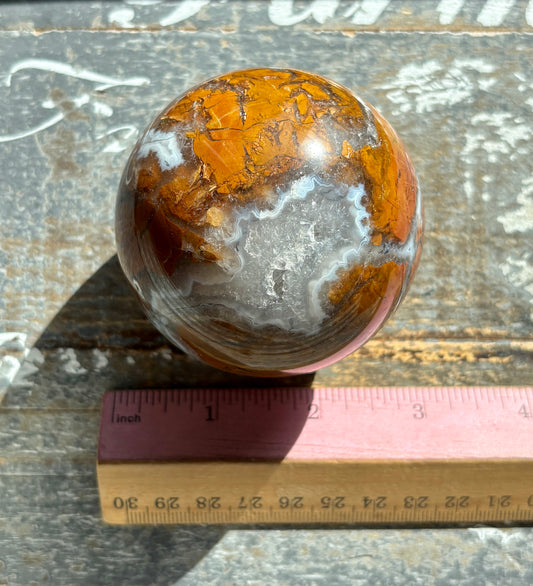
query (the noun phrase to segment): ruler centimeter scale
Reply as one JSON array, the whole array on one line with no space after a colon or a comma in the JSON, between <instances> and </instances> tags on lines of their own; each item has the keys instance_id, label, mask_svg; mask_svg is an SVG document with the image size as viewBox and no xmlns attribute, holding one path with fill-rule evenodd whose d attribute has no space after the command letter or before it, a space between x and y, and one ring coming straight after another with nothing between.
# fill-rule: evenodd
<instances>
[{"instance_id":1,"label":"ruler centimeter scale","mask_svg":"<svg viewBox=\"0 0 533 586\"><path fill-rule=\"evenodd\" d=\"M97 470L103 520L116 524L242 523L341 523L380 524L532 523L533 519L533 387L471 387L307 388L138 390L110 391L103 397Z\"/></svg>"}]
</instances>

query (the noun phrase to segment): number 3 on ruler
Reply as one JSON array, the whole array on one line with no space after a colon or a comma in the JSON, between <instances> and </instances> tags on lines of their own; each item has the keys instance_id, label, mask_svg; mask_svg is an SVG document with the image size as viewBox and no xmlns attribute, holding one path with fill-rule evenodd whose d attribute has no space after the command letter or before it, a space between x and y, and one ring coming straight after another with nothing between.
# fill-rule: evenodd
<instances>
[{"instance_id":1,"label":"number 3 on ruler","mask_svg":"<svg viewBox=\"0 0 533 586\"><path fill-rule=\"evenodd\" d=\"M414 403L413 406L413 418L417 419L421 419L425 418L425 414L424 405L421 403Z\"/></svg>"}]
</instances>

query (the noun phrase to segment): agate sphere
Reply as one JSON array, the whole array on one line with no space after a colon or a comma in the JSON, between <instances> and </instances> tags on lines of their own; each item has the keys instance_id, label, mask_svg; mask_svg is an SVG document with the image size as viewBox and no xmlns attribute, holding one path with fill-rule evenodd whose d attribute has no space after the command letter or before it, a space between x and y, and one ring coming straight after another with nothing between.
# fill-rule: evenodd
<instances>
[{"instance_id":1,"label":"agate sphere","mask_svg":"<svg viewBox=\"0 0 533 586\"><path fill-rule=\"evenodd\" d=\"M152 323L176 346L215 367L236 373L264 376L313 372L348 355L367 341L393 312L404 295L418 262L422 232L421 201L413 166L394 130L374 108L343 86L317 75L289 69L255 69L232 72L206 81L178 97L155 118L134 147L121 179L116 208L116 234L120 262Z\"/></svg>"}]
</instances>

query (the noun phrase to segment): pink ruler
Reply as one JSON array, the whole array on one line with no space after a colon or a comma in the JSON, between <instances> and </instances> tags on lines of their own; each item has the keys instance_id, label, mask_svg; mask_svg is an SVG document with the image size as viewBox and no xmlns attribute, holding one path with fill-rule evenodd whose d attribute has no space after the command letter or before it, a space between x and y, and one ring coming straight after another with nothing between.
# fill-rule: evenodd
<instances>
[{"instance_id":1,"label":"pink ruler","mask_svg":"<svg viewBox=\"0 0 533 586\"><path fill-rule=\"evenodd\" d=\"M341 460L345 461L471 459L533 459L533 387L490 387L330 388L311 388L132 390L108 392L104 395L98 455L99 462L244 460L267 461L286 459L301 460Z\"/></svg>"}]
</instances>

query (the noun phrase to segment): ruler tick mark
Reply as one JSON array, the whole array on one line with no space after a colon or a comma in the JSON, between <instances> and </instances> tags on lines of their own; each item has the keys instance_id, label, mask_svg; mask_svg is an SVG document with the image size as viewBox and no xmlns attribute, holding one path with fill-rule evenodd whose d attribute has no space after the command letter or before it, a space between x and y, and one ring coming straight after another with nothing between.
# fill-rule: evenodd
<instances>
[{"instance_id":1,"label":"ruler tick mark","mask_svg":"<svg viewBox=\"0 0 533 586\"><path fill-rule=\"evenodd\" d=\"M477 387L476 389L475 387L473 390L473 397L476 410L479 410L478 391Z\"/></svg>"},{"instance_id":2,"label":"ruler tick mark","mask_svg":"<svg viewBox=\"0 0 533 586\"><path fill-rule=\"evenodd\" d=\"M529 394L526 389L525 396L528 409L528 413L531 415L533 414L532 412L531 405L529 397Z\"/></svg>"},{"instance_id":3,"label":"ruler tick mark","mask_svg":"<svg viewBox=\"0 0 533 586\"><path fill-rule=\"evenodd\" d=\"M161 472L161 482L175 482L165 489L155 481L152 492L145 496L146 487L137 492L135 483L124 481L123 485L113 485L113 497L120 497L123 503L119 506L101 492L105 520L109 519L113 522L139 524L221 522L268 522L329 521L336 522L348 520L378 524L406 522L417 524L427 522L465 523L487 521L516 521L530 519L533 515L533 499L526 503L528 496L517 484L516 493L507 482L515 477L516 470L520 471L520 482L533 486L533 467L525 461L530 458L533 441L531 420L518 419L518 407L522 406L525 413L530 413L533 402L533 388L511 388L465 387L464 392L452 387L431 389L424 387L417 389L413 388L410 395L431 412L425 433L439 433L440 441L446 443L446 426L463 425L456 430L462 439L462 445L466 451L458 454L456 448L452 458L442 460L441 468L436 468L424 458L427 454L418 452L412 457L421 463L415 467L418 472L427 466L440 472L436 476L430 471L426 477L426 484L411 484L387 494L387 505L385 509L374 504L370 507L364 507L360 502L363 495L368 495L368 499L375 499L375 486L344 489L346 504L345 512L332 508L324 511L320 499L325 495L332 497L342 484L332 485L333 468L324 463L324 476L330 482L320 489L315 481L311 484L305 484L300 477L291 476L283 477L285 483L275 487L266 485L262 512L250 509L246 513L225 506L232 497L228 488L220 490L225 481L222 477L209 479L211 489L221 498L222 509L198 511L194 504L198 494L208 494L205 483L196 493L179 484L183 463L177 460L160 459L175 468L177 480L167 481L166 469ZM330 389L329 393L319 387L315 389L264 389L263 398L266 402L254 407L253 402L261 394L252 389L237 389L234 394L228 390L198 389L176 391L183 399L184 409L177 413L177 420L181 417L187 430L202 425L202 404L210 399L214 417L218 410L217 403L224 417L204 437L210 441L211 431L215 431L217 441L222 437L228 440L231 451L240 435L226 436L221 434L232 428L239 428L239 407L250 410L250 417L245 419L255 431L257 440L261 438L253 424L253 417L261 417L266 428L283 403L286 415L298 422L301 418L291 416L291 409L301 408L296 399L305 397L314 404L318 404L321 398L329 401L322 413L324 419L317 422L319 431L330 429L344 438L351 435L343 433L342 424L355 432L360 426L354 425L354 421L365 421L371 409L375 411L373 419L380 422L379 429L389 438L409 436L411 426L409 417L398 417L395 407L409 408L410 403L401 403L402 390L398 388L370 388ZM137 446L142 446L142 442L132 443L132 428L136 438L141 430L141 438L162 430L162 436L168 438L167 432L173 433L171 429L183 427L175 424L175 418L163 418L161 414L169 408L168 401L174 397L174 391L162 391L154 389L149 391L136 390L114 392L112 398L107 394L104 400L101 422L102 430L109 434L102 441L99 451L99 460L104 462L102 470L110 463L114 465L135 460ZM470 453L480 454L491 474L482 468L482 480L468 472L463 478L464 467L460 467L454 472L453 461L463 457L468 458ZM128 442L129 452L122 452L123 456L105 456L100 458L103 449L108 450L109 440L121 437ZM304 509L292 504L281 512L278 500L278 494L296 495L305 494ZM160 510L160 501L154 504L156 498L163 497L176 493L180 495L180 511ZM141 483L158 464L152 453L142 456L150 462L139 477ZM442 472L450 475L453 488L430 484ZM303 444L297 444L311 426L306 424L293 447L306 446L305 441L311 441L314 450L311 457L316 457L316 436L306 439ZM413 495L417 499L417 494L425 494L430 506L412 504L412 498L404 495ZM234 475L226 469L222 474L235 480L231 490L239 490L241 474ZM141 421L125 421L125 417L133 417L142 408L144 414ZM498 434L496 441L491 434L488 440L482 438L486 429ZM471 440L466 430L472 429L473 424L479 433ZM510 468L512 458L521 458L518 467ZM188 417L187 408L193 402L194 418ZM470 501L467 505L462 500L466 495L470 495ZM395 451L379 452L384 458ZM361 449L361 445L351 444L345 447ZM192 502L192 510L186 511L187 502ZM353 397L360 402L349 403L349 397ZM335 464L340 467L347 465L341 460ZM409 481L409 476L404 474L400 479ZM513 494L511 507L506 503ZM273 413L267 414L267 402ZM394 465L400 467L405 465L399 461ZM424 493L419 493L421 485L425 487ZM491 494L487 494L487 486L491 486ZM494 479L494 484L487 482L487 478ZM125 500L128 494L134 501ZM353 474L347 467L345 474ZM373 455L377 446L372 445ZM448 411L446 399L452 411ZM116 418L123 420L120 426ZM341 474L339 482L345 482ZM395 445L393 440L386 445ZM134 428L127 423L135 423ZM485 447L477 451L480 445Z\"/></svg>"},{"instance_id":4,"label":"ruler tick mark","mask_svg":"<svg viewBox=\"0 0 533 586\"><path fill-rule=\"evenodd\" d=\"M111 422L112 424L115 420L115 413L116 403L117 393L114 393L113 396L113 400L111 414Z\"/></svg>"},{"instance_id":5,"label":"ruler tick mark","mask_svg":"<svg viewBox=\"0 0 533 586\"><path fill-rule=\"evenodd\" d=\"M504 398L503 393L501 389L498 389L498 393L500 402L503 409L507 408L506 407L504 400Z\"/></svg>"}]
</instances>

